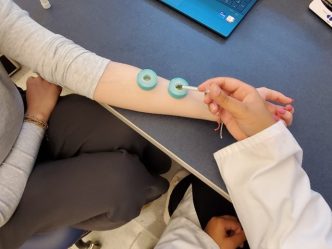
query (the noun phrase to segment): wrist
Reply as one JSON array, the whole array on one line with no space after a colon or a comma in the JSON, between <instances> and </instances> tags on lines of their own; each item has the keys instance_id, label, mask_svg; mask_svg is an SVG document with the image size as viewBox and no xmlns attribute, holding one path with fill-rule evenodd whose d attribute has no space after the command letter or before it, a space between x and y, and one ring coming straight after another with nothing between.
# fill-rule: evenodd
<instances>
[{"instance_id":1,"label":"wrist","mask_svg":"<svg viewBox=\"0 0 332 249\"><path fill-rule=\"evenodd\" d=\"M46 115L41 112L38 112L32 111L28 109L25 115L26 117L30 117L42 122L47 123L49 118L49 115Z\"/></svg>"},{"instance_id":2,"label":"wrist","mask_svg":"<svg viewBox=\"0 0 332 249\"><path fill-rule=\"evenodd\" d=\"M28 122L33 124L46 130L48 127L47 121L46 123L44 120L45 119L39 119L38 117L28 114L27 113L24 117L24 122Z\"/></svg>"}]
</instances>

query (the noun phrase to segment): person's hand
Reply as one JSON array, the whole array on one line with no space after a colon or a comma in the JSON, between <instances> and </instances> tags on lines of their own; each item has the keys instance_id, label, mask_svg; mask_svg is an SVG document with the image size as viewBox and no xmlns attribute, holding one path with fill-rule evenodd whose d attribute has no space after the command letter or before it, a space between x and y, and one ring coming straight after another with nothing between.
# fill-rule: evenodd
<instances>
[{"instance_id":1,"label":"person's hand","mask_svg":"<svg viewBox=\"0 0 332 249\"><path fill-rule=\"evenodd\" d=\"M26 93L27 103L27 110L26 114L31 117L33 117L42 122L47 123L48 120L57 102L59 96L61 92L62 88L45 80L40 77L29 77L26 83L27 87Z\"/></svg>"},{"instance_id":2,"label":"person's hand","mask_svg":"<svg viewBox=\"0 0 332 249\"><path fill-rule=\"evenodd\" d=\"M246 240L244 232L240 224L236 218L232 216L222 216L218 217L212 217L206 226L205 231L218 245L220 249L235 249L243 246L243 244Z\"/></svg>"},{"instance_id":3,"label":"person's hand","mask_svg":"<svg viewBox=\"0 0 332 249\"><path fill-rule=\"evenodd\" d=\"M199 86L199 90L206 93L204 101L209 107L211 113L217 116L220 121L224 123L227 128L234 138L238 140L242 140L259 132L275 123L279 119L283 120L286 125L290 125L292 122L294 109L290 104L292 103L292 99L279 92L264 88L255 89L255 88L239 80L231 78L223 78L221 77L208 80Z\"/></svg>"},{"instance_id":4,"label":"person's hand","mask_svg":"<svg viewBox=\"0 0 332 249\"><path fill-rule=\"evenodd\" d=\"M260 95L265 101L266 99L266 104L269 110L273 115L276 121L281 120L285 123L286 126L290 126L292 123L293 119L294 107L290 104L294 101L291 98L286 96L280 92L265 87L261 87L256 89Z\"/></svg>"}]
</instances>

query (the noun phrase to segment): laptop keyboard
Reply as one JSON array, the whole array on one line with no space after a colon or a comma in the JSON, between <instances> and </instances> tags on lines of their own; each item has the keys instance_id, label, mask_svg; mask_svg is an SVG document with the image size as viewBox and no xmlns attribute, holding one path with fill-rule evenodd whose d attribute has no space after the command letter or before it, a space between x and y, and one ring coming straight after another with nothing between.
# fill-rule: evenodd
<instances>
[{"instance_id":1,"label":"laptop keyboard","mask_svg":"<svg viewBox=\"0 0 332 249\"><path fill-rule=\"evenodd\" d=\"M238 12L242 12L252 0L217 0L219 1L226 5L232 9Z\"/></svg>"}]
</instances>

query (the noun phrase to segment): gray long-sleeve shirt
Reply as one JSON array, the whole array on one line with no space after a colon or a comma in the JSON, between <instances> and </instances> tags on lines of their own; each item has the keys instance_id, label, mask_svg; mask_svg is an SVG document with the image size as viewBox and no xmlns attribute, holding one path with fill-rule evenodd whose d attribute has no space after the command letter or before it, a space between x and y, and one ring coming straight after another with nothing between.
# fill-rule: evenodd
<instances>
[{"instance_id":1,"label":"gray long-sleeve shirt","mask_svg":"<svg viewBox=\"0 0 332 249\"><path fill-rule=\"evenodd\" d=\"M21 9L11 0L0 0L0 52L39 73L47 80L66 87L79 94L92 98L96 86L109 61L90 52L75 44L71 41L44 28L31 19L26 12ZM32 169L44 132L40 127L30 123L23 122L23 105L19 93L0 64L0 228L8 221L14 212L20 200L30 173Z\"/></svg>"}]
</instances>

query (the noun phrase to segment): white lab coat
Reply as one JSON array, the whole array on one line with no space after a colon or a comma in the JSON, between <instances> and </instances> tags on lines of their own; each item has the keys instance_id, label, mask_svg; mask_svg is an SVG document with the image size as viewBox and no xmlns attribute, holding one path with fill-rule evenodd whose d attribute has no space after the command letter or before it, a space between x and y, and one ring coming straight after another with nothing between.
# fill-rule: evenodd
<instances>
[{"instance_id":1,"label":"white lab coat","mask_svg":"<svg viewBox=\"0 0 332 249\"><path fill-rule=\"evenodd\" d=\"M244 230L251 249L332 249L332 222L331 209L319 193L314 192L310 187L310 183L307 175L301 167L302 159L302 150L292 135L282 123L278 123L249 138L231 145L215 153L214 156ZM178 207L179 211L173 215L169 224L156 247L158 249L202 248L217 249L217 244L205 233L200 229L197 217L193 214L194 208L191 195L191 189L188 190L184 198Z\"/></svg>"}]
</instances>

